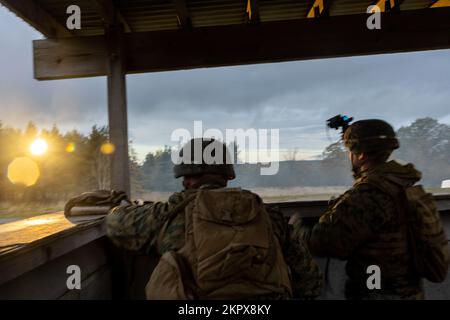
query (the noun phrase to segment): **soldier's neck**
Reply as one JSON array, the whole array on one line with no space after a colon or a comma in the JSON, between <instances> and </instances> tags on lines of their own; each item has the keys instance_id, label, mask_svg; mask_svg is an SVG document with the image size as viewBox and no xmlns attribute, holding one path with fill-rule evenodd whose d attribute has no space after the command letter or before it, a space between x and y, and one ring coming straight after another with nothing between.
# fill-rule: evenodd
<instances>
[{"instance_id":1,"label":"soldier's neck","mask_svg":"<svg viewBox=\"0 0 450 320\"><path fill-rule=\"evenodd\" d=\"M376 162L365 162L361 167L360 171L360 175L362 174L366 174L374 170L378 167L384 163Z\"/></svg>"}]
</instances>

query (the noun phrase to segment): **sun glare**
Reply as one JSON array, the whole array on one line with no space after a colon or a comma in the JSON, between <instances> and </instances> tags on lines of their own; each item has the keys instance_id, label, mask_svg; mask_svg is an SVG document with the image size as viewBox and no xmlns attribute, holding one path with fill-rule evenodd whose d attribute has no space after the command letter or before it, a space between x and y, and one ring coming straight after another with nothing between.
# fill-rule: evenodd
<instances>
[{"instance_id":1,"label":"sun glare","mask_svg":"<svg viewBox=\"0 0 450 320\"><path fill-rule=\"evenodd\" d=\"M47 151L48 147L48 145L46 141L40 138L38 138L31 144L30 149L31 153L34 155L42 155Z\"/></svg>"}]
</instances>

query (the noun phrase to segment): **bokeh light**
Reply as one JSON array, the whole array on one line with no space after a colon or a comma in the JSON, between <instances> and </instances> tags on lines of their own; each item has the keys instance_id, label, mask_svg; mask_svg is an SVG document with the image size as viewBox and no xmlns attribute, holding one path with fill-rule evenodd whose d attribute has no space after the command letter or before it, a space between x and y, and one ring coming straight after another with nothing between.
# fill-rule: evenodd
<instances>
[{"instance_id":1,"label":"bokeh light","mask_svg":"<svg viewBox=\"0 0 450 320\"><path fill-rule=\"evenodd\" d=\"M71 153L73 153L76 149L76 147L74 143L69 143L66 147L66 152Z\"/></svg>"},{"instance_id":2,"label":"bokeh light","mask_svg":"<svg viewBox=\"0 0 450 320\"><path fill-rule=\"evenodd\" d=\"M44 139L39 138L34 141L33 142L30 147L30 152L34 155L42 155L46 152L48 148L48 144L47 143Z\"/></svg>"},{"instance_id":3,"label":"bokeh light","mask_svg":"<svg viewBox=\"0 0 450 320\"><path fill-rule=\"evenodd\" d=\"M40 173L39 167L35 161L27 157L18 157L13 160L8 166L7 175L8 179L14 184L23 185L27 187L34 185L37 181L39 179Z\"/></svg>"},{"instance_id":4,"label":"bokeh light","mask_svg":"<svg viewBox=\"0 0 450 320\"><path fill-rule=\"evenodd\" d=\"M107 155L111 154L115 152L115 145L110 142L107 142L102 144L100 150L102 153Z\"/></svg>"}]
</instances>

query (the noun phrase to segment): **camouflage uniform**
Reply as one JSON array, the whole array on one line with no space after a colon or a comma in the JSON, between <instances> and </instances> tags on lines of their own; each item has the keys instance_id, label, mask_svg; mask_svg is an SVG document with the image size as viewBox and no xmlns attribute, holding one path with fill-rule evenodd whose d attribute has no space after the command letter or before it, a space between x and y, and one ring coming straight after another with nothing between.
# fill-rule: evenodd
<instances>
[{"instance_id":1,"label":"camouflage uniform","mask_svg":"<svg viewBox=\"0 0 450 320\"><path fill-rule=\"evenodd\" d=\"M360 183L369 177L375 177L382 180L387 175L394 176L406 186L411 185L420 179L421 175L412 165L403 166L394 161L390 161L369 170L361 172L356 178L354 186L338 198L321 217L318 223L311 228L303 225L301 219L294 224L294 237L302 239L306 241L313 255L338 258L343 260L347 260L346 271L348 278L346 285L346 296L351 299L418 299L423 298L421 279L415 274L410 263L411 253L408 249L405 227L400 221L399 212L393 199L390 195L371 185ZM367 269L371 265L376 265L380 267L381 273L381 290L368 290L366 283L368 278Z\"/></svg>"},{"instance_id":2,"label":"camouflage uniform","mask_svg":"<svg viewBox=\"0 0 450 320\"><path fill-rule=\"evenodd\" d=\"M167 202L152 202L141 205L133 205L119 206L111 210L106 219L108 237L118 246L128 250L139 251L149 254L155 250L161 255L168 251L180 249L185 243L185 214L181 212L175 216L169 224L163 236L157 241L161 229L167 220L169 211L180 203L190 194L198 190L193 190L187 190L171 195ZM320 295L321 285L321 275L318 268L302 240L298 239L291 241L290 237L291 233L288 225L281 213L275 210L268 210L273 222L274 229L284 251L286 261L291 270L294 298L314 298ZM210 184L199 188L218 188L218 185ZM261 297L268 299L284 298L275 296Z\"/></svg>"}]
</instances>

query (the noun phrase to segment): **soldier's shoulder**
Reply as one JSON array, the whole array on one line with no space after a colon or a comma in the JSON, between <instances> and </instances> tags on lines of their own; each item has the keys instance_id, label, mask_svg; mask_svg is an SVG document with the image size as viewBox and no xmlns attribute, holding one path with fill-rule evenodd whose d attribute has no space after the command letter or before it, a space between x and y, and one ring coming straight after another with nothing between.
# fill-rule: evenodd
<instances>
[{"instance_id":1,"label":"soldier's shoulder","mask_svg":"<svg viewBox=\"0 0 450 320\"><path fill-rule=\"evenodd\" d=\"M337 210L344 209L345 211L358 212L364 212L365 216L367 217L371 215L378 215L382 212L383 215L390 214L395 205L391 196L382 190L370 184L358 184L350 189L337 200L332 207L333 210Z\"/></svg>"},{"instance_id":2,"label":"soldier's shoulder","mask_svg":"<svg viewBox=\"0 0 450 320\"><path fill-rule=\"evenodd\" d=\"M258 194L255 192L251 190L239 187L227 187L223 188L213 189L215 191L224 192L225 197L228 192L231 194L234 193L240 193L245 196L248 197L252 197L262 204L263 202L262 197Z\"/></svg>"},{"instance_id":3,"label":"soldier's shoulder","mask_svg":"<svg viewBox=\"0 0 450 320\"><path fill-rule=\"evenodd\" d=\"M373 200L386 199L390 198L390 194L381 188L371 183L358 183L349 190L348 195L350 197L357 198L361 198L369 200L371 199Z\"/></svg>"},{"instance_id":4,"label":"soldier's shoulder","mask_svg":"<svg viewBox=\"0 0 450 320\"><path fill-rule=\"evenodd\" d=\"M171 205L176 205L181 202L188 196L188 192L186 192L185 190L180 192L175 192L170 195L167 201L168 204Z\"/></svg>"}]
</instances>

